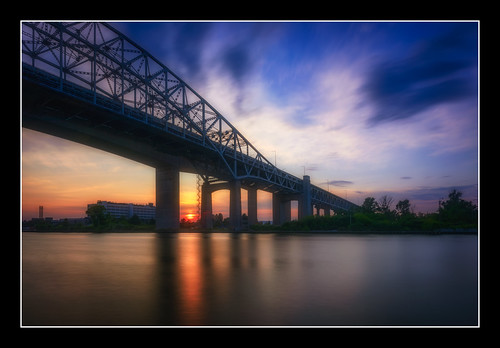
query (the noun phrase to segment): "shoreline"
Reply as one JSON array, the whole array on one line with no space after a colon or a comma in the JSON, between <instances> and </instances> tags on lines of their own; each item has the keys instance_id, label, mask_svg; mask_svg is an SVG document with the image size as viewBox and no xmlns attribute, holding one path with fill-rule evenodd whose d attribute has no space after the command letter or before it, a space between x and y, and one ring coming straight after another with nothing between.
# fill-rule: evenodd
<instances>
[{"instance_id":1,"label":"shoreline","mask_svg":"<svg viewBox=\"0 0 500 348\"><path fill-rule=\"evenodd\" d=\"M58 230L48 231L20 231L24 233L90 233L94 234L113 233L133 233L137 234L146 233L169 234L182 233L201 233L205 234L218 233L243 234L319 234L353 235L478 235L478 228L469 228L467 229L444 229L425 231L413 230L415 231L372 231L368 230L364 231L327 230L292 231L268 230L260 230L256 231L252 230L247 230L233 231L225 229L208 230L190 229L180 229L176 231L160 230L133 230L135 229L126 230L82 231L64 231Z\"/></svg>"}]
</instances>

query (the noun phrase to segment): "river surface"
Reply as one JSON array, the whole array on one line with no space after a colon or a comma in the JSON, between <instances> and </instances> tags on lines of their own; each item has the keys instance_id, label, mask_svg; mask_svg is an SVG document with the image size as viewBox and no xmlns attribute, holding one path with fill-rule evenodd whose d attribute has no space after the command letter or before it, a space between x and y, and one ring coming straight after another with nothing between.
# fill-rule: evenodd
<instances>
[{"instance_id":1,"label":"river surface","mask_svg":"<svg viewBox=\"0 0 500 348\"><path fill-rule=\"evenodd\" d=\"M239 233L182 233L168 234L146 233L23 233L22 240L21 325L26 326L478 326L478 235L348 235L312 233Z\"/></svg>"}]
</instances>

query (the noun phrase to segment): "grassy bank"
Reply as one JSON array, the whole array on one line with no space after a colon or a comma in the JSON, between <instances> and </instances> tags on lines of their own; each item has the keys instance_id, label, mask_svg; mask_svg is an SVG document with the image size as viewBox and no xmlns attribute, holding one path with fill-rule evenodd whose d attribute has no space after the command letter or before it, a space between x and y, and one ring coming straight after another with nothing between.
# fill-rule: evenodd
<instances>
[{"instance_id":1,"label":"grassy bank","mask_svg":"<svg viewBox=\"0 0 500 348\"><path fill-rule=\"evenodd\" d=\"M400 216L375 213L363 213L360 212L351 214L340 214L333 216L318 216L310 217L297 221L287 222L280 226L264 225L251 225L253 231L300 231L304 232L317 231L325 231L351 233L460 233L477 233L477 223L465 223L445 221L439 218L439 214L414 215Z\"/></svg>"}]
</instances>

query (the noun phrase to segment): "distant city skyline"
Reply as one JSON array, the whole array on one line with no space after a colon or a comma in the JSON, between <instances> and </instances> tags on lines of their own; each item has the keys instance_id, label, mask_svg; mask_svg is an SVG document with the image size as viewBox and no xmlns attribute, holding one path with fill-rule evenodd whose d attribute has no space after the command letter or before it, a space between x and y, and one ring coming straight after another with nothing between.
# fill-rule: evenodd
<instances>
[{"instance_id":1,"label":"distant city skyline","mask_svg":"<svg viewBox=\"0 0 500 348\"><path fill-rule=\"evenodd\" d=\"M232 123L272 162L276 160L278 167L300 177L305 173L311 176L312 183L360 205L366 197L392 196L395 202L408 198L417 212L432 212L438 210L438 202L454 189L464 192L463 198L478 204L478 125L479 23L475 21L367 22L113 22L115 27L147 50L184 79ZM145 204L155 201L155 172L153 168L95 149L27 129L22 129L22 219L38 218L38 206L44 205L44 215L57 218L85 216L86 204L100 200ZM181 216L197 212L196 175L181 173ZM272 220L271 194L259 191L259 220ZM228 216L228 191L214 192L214 212ZM243 212L246 212L246 195L242 194Z\"/></svg>"}]
</instances>

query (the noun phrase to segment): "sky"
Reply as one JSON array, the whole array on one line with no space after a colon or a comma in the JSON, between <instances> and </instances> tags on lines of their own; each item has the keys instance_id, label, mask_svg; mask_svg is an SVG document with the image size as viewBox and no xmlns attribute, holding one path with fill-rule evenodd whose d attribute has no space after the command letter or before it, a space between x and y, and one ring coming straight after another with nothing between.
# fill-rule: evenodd
<instances>
[{"instance_id":1,"label":"sky","mask_svg":"<svg viewBox=\"0 0 500 348\"><path fill-rule=\"evenodd\" d=\"M456 22L389 22L353 22L225 21L221 22L111 22L113 26L145 49L177 74L223 115L271 162L275 162L279 168L299 177L310 175L312 183L360 205L368 197L391 196L395 202L408 198L415 212L431 213L438 209L438 201L446 198L452 189L463 192L463 198L478 204L479 54L479 23L474 21ZM155 201L155 173L153 168L95 149L22 128L22 218L38 217L38 206L43 204L45 215L57 218L85 216L87 204L100 200L144 204ZM181 173L181 216L196 212L196 176ZM259 191L259 220L272 220L270 195ZM214 193L214 213L228 214L228 191Z\"/></svg>"}]
</instances>

